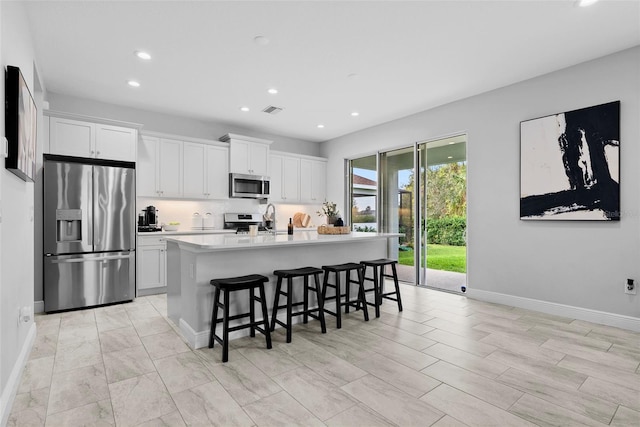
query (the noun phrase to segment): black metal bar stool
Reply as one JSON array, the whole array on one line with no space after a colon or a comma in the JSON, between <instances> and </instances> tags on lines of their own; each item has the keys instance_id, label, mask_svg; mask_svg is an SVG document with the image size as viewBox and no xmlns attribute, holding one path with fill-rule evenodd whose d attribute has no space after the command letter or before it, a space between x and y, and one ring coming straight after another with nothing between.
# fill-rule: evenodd
<instances>
[{"instance_id":1,"label":"black metal bar stool","mask_svg":"<svg viewBox=\"0 0 640 427\"><path fill-rule=\"evenodd\" d=\"M286 328L286 342L291 343L292 325L292 317L302 315L304 324L308 323L308 316L320 321L322 333L326 333L326 327L323 309L323 301L319 277L323 270L312 267L304 267L302 268L287 270L277 270L272 273L278 277L271 321L271 331L274 330L277 323ZM293 303L293 279L301 276L304 280L304 294L303 301ZM309 309L309 291L315 291L318 303L318 308ZM286 308L286 323L277 319L277 311L282 308ZM282 293L286 298L286 304L279 306L279 297ZM315 287L310 287L309 281L309 276L314 276ZM282 290L282 283L283 279L287 279L286 292ZM292 309L302 304L303 308L301 311L293 312Z\"/></svg>"},{"instance_id":2,"label":"black metal bar stool","mask_svg":"<svg viewBox=\"0 0 640 427\"><path fill-rule=\"evenodd\" d=\"M349 307L352 306L358 309L362 305L365 321L369 321L368 311L365 298L364 289L364 265L353 263L346 263L344 264L323 266L324 275L322 297L325 304L324 312L336 316L337 328L341 329L341 316L342 306L346 307L344 312L349 313ZM350 287L351 283L358 284L358 295L356 300L350 300ZM336 312L326 309L326 301L336 299ZM345 293L341 294L340 278L341 272L346 272L345 277ZM328 297L326 295L328 286L335 289L335 295ZM335 284L329 283L329 273L335 273ZM351 280L351 272L355 270L359 280ZM344 296L344 301L341 300Z\"/></svg>"},{"instance_id":3,"label":"black metal bar stool","mask_svg":"<svg viewBox=\"0 0 640 427\"><path fill-rule=\"evenodd\" d=\"M363 281L373 281L373 287L368 289L364 289L365 293L373 291L374 293L374 303L364 301L369 305L373 305L375 308L376 317L380 317L380 307L383 298L395 301L397 301L399 311L403 311L396 267L397 261L388 259L379 259L377 260L361 261L361 265L363 265ZM394 280L395 290L391 292L384 293L384 278L391 278ZM366 277L366 267L371 267L373 271L373 277ZM390 265L392 270L392 274L385 274L385 267ZM395 294L395 298L391 296Z\"/></svg>"},{"instance_id":4,"label":"black metal bar stool","mask_svg":"<svg viewBox=\"0 0 640 427\"><path fill-rule=\"evenodd\" d=\"M265 335L268 350L272 348L264 286L264 284L270 280L265 276L255 274L245 276L210 280L210 283L215 287L209 343L209 348L213 348L215 340L223 346L222 355L222 362L228 362L229 332L247 328L250 328L250 336L255 338L255 329ZM230 292L242 290L248 289L250 294L249 303L249 312L235 315L229 316L230 300L229 302ZM254 302L260 302L264 319L256 321ZM229 327L229 321L243 318L249 317L250 323ZM223 323L223 333L221 338L215 334L216 325L221 322ZM223 315L222 319L218 319L218 308L223 309ZM255 288L259 289L260 296L256 298L255 293ZM221 291L223 294L223 303L220 302L220 297Z\"/></svg>"}]
</instances>

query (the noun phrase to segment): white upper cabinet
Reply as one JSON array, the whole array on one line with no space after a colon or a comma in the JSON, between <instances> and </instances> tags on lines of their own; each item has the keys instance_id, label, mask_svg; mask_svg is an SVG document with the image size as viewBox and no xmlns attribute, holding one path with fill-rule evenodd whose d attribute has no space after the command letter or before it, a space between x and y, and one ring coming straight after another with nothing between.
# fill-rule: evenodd
<instances>
[{"instance_id":1,"label":"white upper cabinet","mask_svg":"<svg viewBox=\"0 0 640 427\"><path fill-rule=\"evenodd\" d=\"M66 117L57 117L56 114L66 115L64 113L46 112L50 116L49 123L49 153L63 155L79 157L127 161L136 161L137 131L136 127L127 127L93 122L86 120L78 120Z\"/></svg>"},{"instance_id":2,"label":"white upper cabinet","mask_svg":"<svg viewBox=\"0 0 640 427\"><path fill-rule=\"evenodd\" d=\"M228 148L197 143L184 142L184 189L183 194L185 198L223 199L228 198Z\"/></svg>"},{"instance_id":3,"label":"white upper cabinet","mask_svg":"<svg viewBox=\"0 0 640 427\"><path fill-rule=\"evenodd\" d=\"M326 196L326 159L303 156L287 153L275 152L270 155L270 168L271 190L270 201L287 203L322 203Z\"/></svg>"},{"instance_id":4,"label":"white upper cabinet","mask_svg":"<svg viewBox=\"0 0 640 427\"><path fill-rule=\"evenodd\" d=\"M227 146L220 146L218 142L182 137L186 140L164 137L160 134L149 132L142 136L138 147L137 178L137 194L141 197L161 197L195 199L223 199L228 198L229 150Z\"/></svg>"},{"instance_id":5,"label":"white upper cabinet","mask_svg":"<svg viewBox=\"0 0 640 427\"><path fill-rule=\"evenodd\" d=\"M229 142L229 172L234 173L269 176L269 146L272 141L232 134L227 134L220 138L220 141Z\"/></svg>"}]
</instances>

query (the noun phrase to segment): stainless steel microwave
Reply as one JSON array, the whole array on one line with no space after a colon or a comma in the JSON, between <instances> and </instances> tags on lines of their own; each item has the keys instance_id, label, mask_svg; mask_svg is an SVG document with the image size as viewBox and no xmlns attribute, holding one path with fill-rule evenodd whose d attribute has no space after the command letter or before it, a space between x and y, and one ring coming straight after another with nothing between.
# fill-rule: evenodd
<instances>
[{"instance_id":1,"label":"stainless steel microwave","mask_svg":"<svg viewBox=\"0 0 640 427\"><path fill-rule=\"evenodd\" d=\"M252 198L263 199L269 197L270 189L270 178L266 176L248 175L245 174L229 173L229 196L233 198Z\"/></svg>"}]
</instances>

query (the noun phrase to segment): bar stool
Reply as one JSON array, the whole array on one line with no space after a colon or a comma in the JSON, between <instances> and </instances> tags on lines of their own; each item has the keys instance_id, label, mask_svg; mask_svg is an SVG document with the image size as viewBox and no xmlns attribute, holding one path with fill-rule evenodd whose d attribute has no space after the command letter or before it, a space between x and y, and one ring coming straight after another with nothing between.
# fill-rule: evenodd
<instances>
[{"instance_id":1,"label":"bar stool","mask_svg":"<svg viewBox=\"0 0 640 427\"><path fill-rule=\"evenodd\" d=\"M358 310L362 302L365 322L369 320L368 311L365 298L364 289L364 265L353 263L346 263L344 264L323 266L324 275L322 297L325 304L324 312L336 316L337 328L341 329L341 314L342 306L345 306L345 313L349 313L349 307L352 306ZM351 283L358 284L358 295L356 300L350 300L350 287ZM326 301L336 299L336 311L334 312L326 309ZM341 272L346 272L345 283L345 294L341 294L340 279ZM335 289L335 295L330 297L326 297L327 287L331 287ZM335 284L329 283L329 273L335 273ZM351 271L356 271L359 280L351 280ZM341 300L344 296L344 301Z\"/></svg>"},{"instance_id":2,"label":"bar stool","mask_svg":"<svg viewBox=\"0 0 640 427\"><path fill-rule=\"evenodd\" d=\"M291 343L292 325L292 317L302 315L304 324L308 323L308 316L320 321L322 333L326 333L326 327L323 309L323 301L320 284L319 276L324 270L312 267L304 267L302 268L287 270L277 270L272 273L278 277L271 321L271 331L274 331L276 323L286 328L286 342ZM303 277L304 281L304 294L303 301L293 303L293 278ZM318 303L318 308L309 309L309 291L315 291ZM282 308L286 308L286 323L277 319L277 311ZM279 297L282 293L286 298L286 304L279 305ZM315 286L313 287L309 286L309 280L310 276L314 276ZM286 292L281 290L283 279L287 279ZM292 312L293 307L301 306L300 305L304 306L302 310L297 312ZM317 316L314 312L318 312Z\"/></svg>"},{"instance_id":3,"label":"bar stool","mask_svg":"<svg viewBox=\"0 0 640 427\"><path fill-rule=\"evenodd\" d=\"M364 289L365 293L373 291L374 293L374 303L366 302L366 304L375 306L376 317L380 317L380 307L383 298L395 301L397 301L399 312L403 311L398 280L396 268L397 261L388 259L380 259L376 260L362 261L360 262L363 267L363 281L373 281L373 288ZM395 291L384 293L384 278L393 278L395 287ZM373 277L366 277L366 267L371 267L373 270ZM385 274L385 266L390 265L392 270L392 274ZM391 296L395 294L395 298Z\"/></svg>"},{"instance_id":4,"label":"bar stool","mask_svg":"<svg viewBox=\"0 0 640 427\"><path fill-rule=\"evenodd\" d=\"M250 336L255 338L255 329L264 334L266 339L267 350L272 348L265 295L264 284L270 280L265 276L255 274L251 275L211 280L210 283L215 287L215 291L209 341L209 348L213 348L215 340L223 346L222 355L222 362L228 362L229 332L247 328L250 328ZM230 292L248 289L250 294L249 303L249 312L229 316L230 298ZM229 321L243 318L249 317L249 323L231 327L229 327ZM255 301L261 304L263 319L258 321L255 320ZM223 333L222 338L215 334L216 325L221 322L223 323ZM223 309L223 318L218 320L218 308ZM256 298L255 293L255 288L259 289L260 296ZM224 294L222 304L220 301L220 296L221 292Z\"/></svg>"}]
</instances>

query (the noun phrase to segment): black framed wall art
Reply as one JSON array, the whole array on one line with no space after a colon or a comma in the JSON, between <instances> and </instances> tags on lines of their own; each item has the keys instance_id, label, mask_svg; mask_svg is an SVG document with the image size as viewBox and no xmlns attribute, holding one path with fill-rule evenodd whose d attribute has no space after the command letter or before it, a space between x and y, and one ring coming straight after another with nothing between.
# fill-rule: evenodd
<instances>
[{"instance_id":1,"label":"black framed wall art","mask_svg":"<svg viewBox=\"0 0 640 427\"><path fill-rule=\"evenodd\" d=\"M620 157L620 101L608 103L524 121L520 125L521 152L520 183L520 218L524 220L591 220L614 221L620 219L620 175L619 171Z\"/></svg>"}]
</instances>

